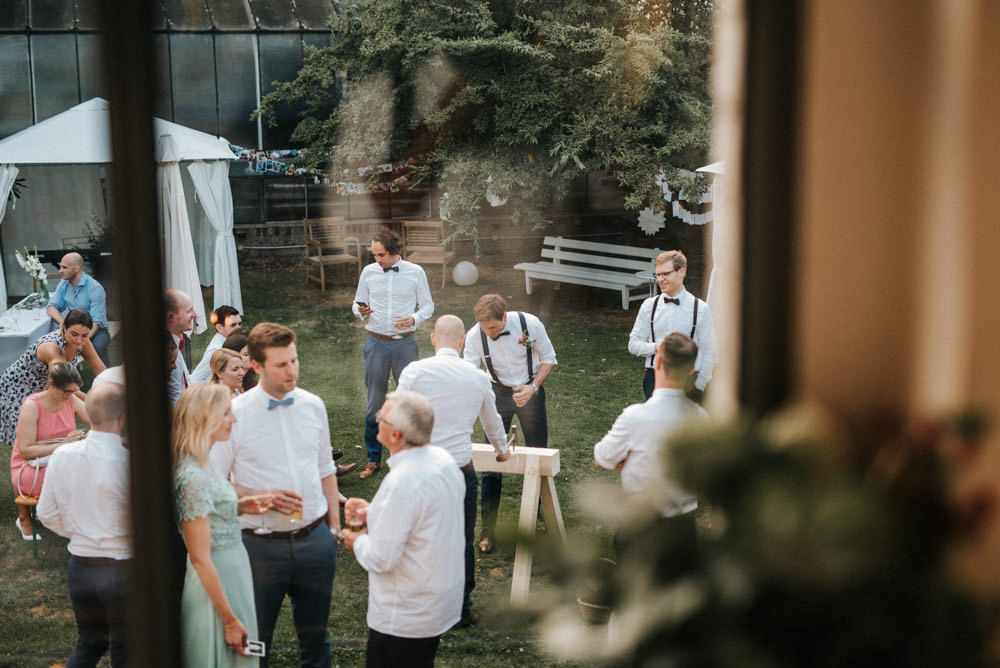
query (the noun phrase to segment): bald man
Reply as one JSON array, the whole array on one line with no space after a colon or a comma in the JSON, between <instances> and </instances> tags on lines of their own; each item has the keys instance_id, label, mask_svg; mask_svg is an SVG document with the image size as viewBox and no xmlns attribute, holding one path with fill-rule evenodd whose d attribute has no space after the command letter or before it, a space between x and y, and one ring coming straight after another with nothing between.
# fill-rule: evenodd
<instances>
[{"instance_id":1,"label":"bald man","mask_svg":"<svg viewBox=\"0 0 1000 668\"><path fill-rule=\"evenodd\" d=\"M174 289L168 289L164 291L165 321L167 331L177 347L178 351L174 366L168 379L168 395L171 405L176 405L180 395L190 384L190 368L187 363L184 354L185 348L189 351L190 342L187 338L186 332L190 331L194 328L195 318L195 312L192 299L185 292Z\"/></svg>"},{"instance_id":2,"label":"bald man","mask_svg":"<svg viewBox=\"0 0 1000 668\"><path fill-rule=\"evenodd\" d=\"M474 545L478 483L472 460L472 434L477 416L496 452L498 461L506 461L510 455L502 420L496 409L496 401L489 375L458 356L465 337L465 326L456 315L444 315L437 320L431 338L436 356L409 363L399 378L398 389L417 392L429 400L434 411L434 424L429 443L449 452L465 477L464 518L465 542L464 548L465 570L465 583L461 616L458 626L465 627L479 622L479 613L472 608L471 593L474 586Z\"/></svg>"},{"instance_id":3,"label":"bald man","mask_svg":"<svg viewBox=\"0 0 1000 668\"><path fill-rule=\"evenodd\" d=\"M61 278L47 305L46 312L57 325L61 325L65 315L71 309L78 308L86 311L90 314L93 324L88 336L104 365L109 366L109 360L106 352L110 339L107 319L106 292L99 282L83 271L83 257L78 253L72 252L64 255L60 262L59 271Z\"/></svg>"}]
</instances>

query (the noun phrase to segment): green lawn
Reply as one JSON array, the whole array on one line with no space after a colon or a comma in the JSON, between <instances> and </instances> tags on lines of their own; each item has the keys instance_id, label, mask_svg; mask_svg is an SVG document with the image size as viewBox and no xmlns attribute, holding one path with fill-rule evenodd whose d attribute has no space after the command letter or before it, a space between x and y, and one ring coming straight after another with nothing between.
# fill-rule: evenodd
<instances>
[{"instance_id":1,"label":"green lawn","mask_svg":"<svg viewBox=\"0 0 1000 668\"><path fill-rule=\"evenodd\" d=\"M588 480L615 481L616 474L595 470L592 459L593 447L625 405L641 400L641 364L625 350L635 311L622 312L617 292L568 286L556 291L551 284L536 284L536 295L525 296L522 275L510 268L513 262L496 257L479 260L481 276L477 285L463 289L450 283L440 290L440 269L429 267L429 280L436 303L435 316L454 312L470 327L472 306L481 293L498 292L508 298L510 309L531 311L544 321L560 362L547 381L550 446L559 448L562 469L556 480L563 513L574 549L586 548L609 554L611 529L583 516L573 492ZM317 288L305 288L302 267L277 265L241 273L246 324L269 320L289 325L298 333L301 364L300 386L323 397L328 407L333 445L345 451L343 462L364 461L363 428L365 394L362 375L362 350L366 337L363 324L349 313L355 285L329 286L324 299ZM0 509L0 562L0 666L41 667L64 661L76 636L65 581L65 541L43 528L38 560L11 527L16 513L11 490ZM477 564L477 587L473 598L484 619L478 627L445 633L438 655L438 666L505 666L572 665L545 654L538 640L532 612L552 602L573 598L572 588L558 586L560 571L558 558L541 549L536 555L531 586L533 611L511 611L507 605L514 554L513 541L505 540L492 555L482 555ZM330 620L335 666L363 666L366 634L367 576L346 550L341 549ZM280 667L297 665L294 630L286 608L279 623L270 665ZM506 477L500 522L509 526L516 521L522 482L517 476ZM348 496L372 497L382 476L363 481L353 474L340 479L341 490ZM432 353L429 322L417 333L422 357ZM208 343L210 332L195 337L195 356ZM2 448L0 455L9 456L9 448Z\"/></svg>"}]
</instances>

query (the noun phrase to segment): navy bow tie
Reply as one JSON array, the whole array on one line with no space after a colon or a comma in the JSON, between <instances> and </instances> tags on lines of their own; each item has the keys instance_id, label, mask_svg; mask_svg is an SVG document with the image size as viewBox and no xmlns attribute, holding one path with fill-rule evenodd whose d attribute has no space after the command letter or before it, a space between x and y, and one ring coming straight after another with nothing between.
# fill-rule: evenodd
<instances>
[{"instance_id":1,"label":"navy bow tie","mask_svg":"<svg viewBox=\"0 0 1000 668\"><path fill-rule=\"evenodd\" d=\"M294 402L294 396L289 396L282 400L278 400L271 398L269 399L268 408L269 411L279 406L291 406Z\"/></svg>"},{"instance_id":2,"label":"navy bow tie","mask_svg":"<svg viewBox=\"0 0 1000 668\"><path fill-rule=\"evenodd\" d=\"M509 330L505 330L497 335L497 336L490 338L495 341L499 340L499 338L503 336L510 335L510 331Z\"/></svg>"},{"instance_id":3,"label":"navy bow tie","mask_svg":"<svg viewBox=\"0 0 1000 668\"><path fill-rule=\"evenodd\" d=\"M390 267L384 267L383 269L384 273L386 272L393 271L398 273L399 271L399 267L397 266L394 266Z\"/></svg>"},{"instance_id":4,"label":"navy bow tie","mask_svg":"<svg viewBox=\"0 0 1000 668\"><path fill-rule=\"evenodd\" d=\"M680 298L674 298L664 297L664 304L668 304L671 303L679 306L680 302Z\"/></svg>"}]
</instances>

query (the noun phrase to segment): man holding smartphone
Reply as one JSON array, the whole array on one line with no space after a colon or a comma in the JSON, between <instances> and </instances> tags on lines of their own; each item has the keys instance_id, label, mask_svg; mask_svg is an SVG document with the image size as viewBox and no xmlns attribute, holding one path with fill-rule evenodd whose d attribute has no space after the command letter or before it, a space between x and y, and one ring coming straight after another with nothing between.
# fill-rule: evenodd
<instances>
[{"instance_id":1,"label":"man holding smartphone","mask_svg":"<svg viewBox=\"0 0 1000 668\"><path fill-rule=\"evenodd\" d=\"M424 270L419 265L400 259L401 241L398 235L384 228L371 241L371 252L376 260L364 268L361 274L352 309L356 317L368 320L366 327L369 336L364 349L364 374L367 391L367 409L365 423L365 443L367 451L367 463L360 473L362 479L368 478L381 470L382 446L377 439L378 428L375 416L385 400L390 371L397 382L406 365L419 358L418 346L414 334L417 327L433 315L434 306Z\"/></svg>"}]
</instances>

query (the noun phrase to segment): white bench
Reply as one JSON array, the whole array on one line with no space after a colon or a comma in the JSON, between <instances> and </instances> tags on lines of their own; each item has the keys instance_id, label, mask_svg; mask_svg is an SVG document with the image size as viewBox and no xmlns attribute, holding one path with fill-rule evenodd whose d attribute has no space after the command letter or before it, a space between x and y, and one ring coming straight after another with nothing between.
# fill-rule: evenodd
<instances>
[{"instance_id":1,"label":"white bench","mask_svg":"<svg viewBox=\"0 0 1000 668\"><path fill-rule=\"evenodd\" d=\"M532 294L532 279L548 280L557 283L569 283L621 291L622 308L627 310L632 301L645 299L653 294L652 274L654 269L653 260L660 254L661 250L585 241L560 237L545 237L541 256L552 261L520 262L514 268L525 272L526 294ZM632 292L639 287L638 293Z\"/></svg>"}]
</instances>

